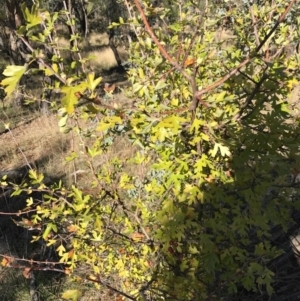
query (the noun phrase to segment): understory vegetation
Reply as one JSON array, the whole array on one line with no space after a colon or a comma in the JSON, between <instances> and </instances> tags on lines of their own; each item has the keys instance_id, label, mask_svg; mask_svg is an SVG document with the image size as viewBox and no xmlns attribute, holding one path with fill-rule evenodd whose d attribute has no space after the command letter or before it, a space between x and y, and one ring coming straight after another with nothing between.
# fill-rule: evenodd
<instances>
[{"instance_id":1,"label":"understory vegetation","mask_svg":"<svg viewBox=\"0 0 300 301\"><path fill-rule=\"evenodd\" d=\"M12 22L10 8L14 1L7 0L7 19L2 15L5 45L9 45L1 79L3 98L0 108L0 200L0 226L3 239L0 243L2 283L14 288L12 293L2 288L3 300L121 300L145 301L278 300L295 300L299 299L298 232L300 224L299 185L300 181L299 126L300 6L296 0L261 1L153 1L106 1L104 7L95 1L27 1L14 7L17 12Z\"/></svg>"}]
</instances>

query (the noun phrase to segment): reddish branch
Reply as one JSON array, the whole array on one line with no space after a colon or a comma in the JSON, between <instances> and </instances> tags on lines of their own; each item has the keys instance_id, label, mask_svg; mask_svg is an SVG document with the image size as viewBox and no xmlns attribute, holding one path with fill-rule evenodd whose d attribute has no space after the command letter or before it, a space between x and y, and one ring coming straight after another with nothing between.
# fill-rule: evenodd
<instances>
[{"instance_id":1,"label":"reddish branch","mask_svg":"<svg viewBox=\"0 0 300 301\"><path fill-rule=\"evenodd\" d=\"M161 54L164 56L167 61L173 65L175 69L179 71L188 81L191 85L192 89L193 100L191 108L194 111L195 111L196 108L199 101L200 100L196 98L196 95L197 87L195 78L191 76L186 72L184 67L184 63L181 65L175 60L171 57L155 35L146 17L143 9L140 4L138 0L134 0L134 2L137 8L140 13L142 20L145 26L147 31L152 39L159 49ZM191 119L194 119L194 112L193 113L193 118Z\"/></svg>"}]
</instances>

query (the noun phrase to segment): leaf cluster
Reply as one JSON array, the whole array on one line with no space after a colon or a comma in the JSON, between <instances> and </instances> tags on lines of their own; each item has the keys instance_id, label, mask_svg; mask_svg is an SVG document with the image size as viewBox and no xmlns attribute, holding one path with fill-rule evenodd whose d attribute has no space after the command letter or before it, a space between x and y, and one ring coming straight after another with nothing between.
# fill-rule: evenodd
<instances>
[{"instance_id":1,"label":"leaf cluster","mask_svg":"<svg viewBox=\"0 0 300 301\"><path fill-rule=\"evenodd\" d=\"M60 106L60 125L64 131L73 131L81 138L82 152L72 154L65 160L70 164L82 157L90 174L89 191L77 185L66 187L61 183L48 187L43 184L43 177L31 171L31 183L16 188L15 192L44 191L43 203L28 199L27 206L36 210L31 219L33 224L41 224L41 232L34 239L44 239L48 246L55 246L61 261L72 274L83 266L86 278L98 284L117 291L130 300L146 300L150 295L153 300L219 300L228 294L234 296L239 290L256 291L271 295L274 272L269 269L268 262L280 253L272 244L272 232L275 227L282 227L285 231L291 223L291 212L298 207L291 196L296 185L287 183L282 179L289 171L288 161L298 166L297 123L290 125L289 95L299 79L299 54L290 56L281 49L283 40L289 45L298 38L298 33L288 21L274 27L269 14L282 15L289 1L253 5L246 12L237 8L229 10L207 6L204 11L196 10L194 2L186 1L182 7L178 4L178 17L168 25L168 35L163 35L160 28L151 29L144 19L152 14L161 20L168 17L169 10L144 3L144 15L134 14L131 25L140 33L137 42L131 45L130 54L135 67L128 72L132 85L126 93L136 99L132 107L108 105L98 97L97 87L102 80L85 71L83 61L75 60L66 69L63 61L54 53L50 63L36 55L31 58L42 65L40 72L53 76L63 95ZM40 10L36 7L30 11L23 6L26 22L20 33L47 45L53 45L46 38L51 35L53 23L59 14L43 13L44 31L39 31ZM7 66L2 83L8 92L12 92L25 70L23 66ZM135 151L126 159L112 153L112 144L123 135L135 146ZM223 41L218 35L220 22L225 18L232 21L231 30L235 38ZM95 116L99 117L96 127L86 130L86 124ZM64 296L75 300L79 292L69 291ZM89 102L87 106L76 106L82 100ZM272 29L272 34L265 43L261 43ZM149 35L145 32L142 22L146 25ZM76 70L83 72L80 76L75 75ZM102 158L100 166L96 164Z\"/></svg>"}]
</instances>

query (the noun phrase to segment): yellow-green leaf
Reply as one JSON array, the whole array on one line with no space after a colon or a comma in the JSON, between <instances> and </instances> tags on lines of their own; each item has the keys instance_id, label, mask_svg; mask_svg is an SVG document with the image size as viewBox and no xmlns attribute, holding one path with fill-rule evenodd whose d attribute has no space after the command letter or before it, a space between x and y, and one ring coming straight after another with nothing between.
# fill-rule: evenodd
<instances>
[{"instance_id":1,"label":"yellow-green leaf","mask_svg":"<svg viewBox=\"0 0 300 301\"><path fill-rule=\"evenodd\" d=\"M166 80L159 80L155 87L155 89L156 91L164 88L168 86L165 81Z\"/></svg>"},{"instance_id":2,"label":"yellow-green leaf","mask_svg":"<svg viewBox=\"0 0 300 301\"><path fill-rule=\"evenodd\" d=\"M95 74L94 72L87 74L87 80L89 89L93 91L95 90L95 89L102 80L102 77L99 77L95 79L94 80Z\"/></svg>"},{"instance_id":3,"label":"yellow-green leaf","mask_svg":"<svg viewBox=\"0 0 300 301\"><path fill-rule=\"evenodd\" d=\"M79 300L79 299L81 296L81 292L78 290L69 290L65 291L62 295L62 298L66 300L70 300L75 301Z\"/></svg>"},{"instance_id":4,"label":"yellow-green leaf","mask_svg":"<svg viewBox=\"0 0 300 301\"><path fill-rule=\"evenodd\" d=\"M66 95L62 98L62 103L64 106L68 114L72 114L74 110L74 106L78 103L78 98L77 93L82 93L86 90L87 86L87 84L85 83L81 83L80 85L74 86L67 86L63 87L61 91Z\"/></svg>"},{"instance_id":5,"label":"yellow-green leaf","mask_svg":"<svg viewBox=\"0 0 300 301\"><path fill-rule=\"evenodd\" d=\"M11 66L7 66L3 73L4 77L5 76L7 77L1 81L1 85L4 86L8 86L5 88L5 92L7 93L7 96L10 96L15 89L18 83L25 72L26 71L26 67L24 66L19 66L9 65Z\"/></svg>"}]
</instances>

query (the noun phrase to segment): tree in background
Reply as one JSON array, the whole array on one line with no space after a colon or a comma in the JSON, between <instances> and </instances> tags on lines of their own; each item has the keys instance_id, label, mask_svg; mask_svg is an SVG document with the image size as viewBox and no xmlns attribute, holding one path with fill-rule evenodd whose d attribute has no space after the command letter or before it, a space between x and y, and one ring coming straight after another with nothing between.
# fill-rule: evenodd
<instances>
[{"instance_id":1,"label":"tree in background","mask_svg":"<svg viewBox=\"0 0 300 301\"><path fill-rule=\"evenodd\" d=\"M31 60L39 63L39 72L54 77L55 86L62 94L59 112L61 130L74 132L80 140L83 151L69 155L65 161L75 165L78 159L84 160L90 177L84 188L77 183L68 188L61 182L49 187L43 183L43 175L33 170L29 170L30 184L15 186L15 193L39 191L44 193L44 202L39 202L29 196L26 207L37 210L26 223L42 230L33 240L44 240L48 246L55 246L64 267L62 273L79 275L130 300L240 300L240 293L247 300L246 292L258 292L264 299L273 294L272 282L277 276L268 263L281 253L273 244L274 229L288 230L293 223L292 215L298 208L295 177L289 184L285 179L291 166L299 166L298 125L291 114L288 98L299 78L299 54L294 51L289 55L285 49L299 41L299 7L292 1L246 3L242 7L222 1L216 3L185 1L164 6L158 2L134 0L134 6L126 2L129 19L110 24L113 29L128 23L137 35L137 41L131 44L130 54L133 67L128 73L132 86L127 91L128 103L106 102L100 97L97 88L102 79L85 70L85 61L74 47L74 60L68 65L56 55L45 58L31 44L32 40L53 48L50 38L55 28L59 13L42 10L36 4L29 9L22 5L25 22L18 30L19 37L32 51ZM33 72L30 65L7 66L2 83L8 94L12 92L23 74ZM121 138L132 143L134 151L128 154L112 152L113 147ZM76 24L71 12L61 12L66 15L71 31L76 33ZM78 292L66 291L65 298L76 298ZM88 126L90 119L98 120L94 127ZM70 39L75 42L78 36L74 33Z\"/></svg>"}]
</instances>

